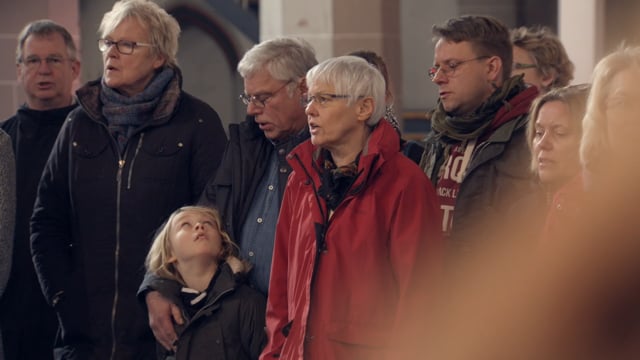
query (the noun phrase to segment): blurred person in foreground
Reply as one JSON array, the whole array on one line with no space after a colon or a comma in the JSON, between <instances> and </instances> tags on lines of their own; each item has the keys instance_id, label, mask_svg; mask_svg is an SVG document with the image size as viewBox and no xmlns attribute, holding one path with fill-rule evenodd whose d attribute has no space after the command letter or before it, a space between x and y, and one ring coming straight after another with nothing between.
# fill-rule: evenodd
<instances>
[{"instance_id":1,"label":"blurred person in foreground","mask_svg":"<svg viewBox=\"0 0 640 360\"><path fill-rule=\"evenodd\" d=\"M177 208L196 202L219 163L226 143L226 137L219 116L210 106L181 90L182 79L176 58L180 28L176 20L154 2L142 0L117 1L104 16L100 25L98 46L104 61L103 77L86 84L75 93L80 107L72 112L61 130L41 179L31 224L31 244L34 263L45 297L58 314L59 330L54 352L56 359L155 359L154 338L149 328L146 313L136 300L136 292L144 274L144 260L156 228Z\"/></svg>"},{"instance_id":2,"label":"blurred person in foreground","mask_svg":"<svg viewBox=\"0 0 640 360\"><path fill-rule=\"evenodd\" d=\"M575 211L569 216L554 215L555 225L544 247L534 252L515 252L503 244L518 244L508 238L499 246L490 246L481 258L465 264L456 276L446 280L448 297L440 301L438 311L416 313L415 322L399 332L406 342L402 359L546 359L557 360L640 359L640 263L637 255L640 251L640 227L635 215L640 212L640 169L633 164L637 155L635 149L640 138L640 123L637 119L640 101L640 47L625 47L604 57L595 67L583 122L580 155L582 167L582 183L576 184L568 183L562 190L570 193Z\"/></svg>"},{"instance_id":3,"label":"blurred person in foreground","mask_svg":"<svg viewBox=\"0 0 640 360\"><path fill-rule=\"evenodd\" d=\"M76 106L72 91L73 83L78 77L81 66L73 38L65 27L46 19L29 22L19 33L16 50L16 69L18 81L26 96L26 101L13 116L0 125L11 137L16 160L16 227L11 272L6 291L0 302L0 325L4 330L2 334L5 347L5 360L28 359L53 359L53 345L57 328L57 320L54 312L44 298L36 275L29 247L29 222L31 218L39 181L44 167L60 129L68 115Z\"/></svg>"},{"instance_id":4,"label":"blurred person in foreground","mask_svg":"<svg viewBox=\"0 0 640 360\"><path fill-rule=\"evenodd\" d=\"M403 319L420 274L419 269L435 264L440 250L439 212L433 188L418 166L399 152L399 136L391 125L384 120L385 84L380 72L361 58L345 56L327 60L311 69L306 76L308 89L306 110L311 137L288 156L293 171L287 184L277 227L271 278L267 303L267 324L268 344L260 359L376 359L385 357L394 328Z\"/></svg>"},{"instance_id":5,"label":"blurred person in foreground","mask_svg":"<svg viewBox=\"0 0 640 360\"><path fill-rule=\"evenodd\" d=\"M512 76L523 74L525 83L535 86L542 94L554 88L567 86L573 78L574 65L569 58L565 49L559 38L547 27L519 27L511 31L511 40L513 44L513 55Z\"/></svg>"}]
</instances>

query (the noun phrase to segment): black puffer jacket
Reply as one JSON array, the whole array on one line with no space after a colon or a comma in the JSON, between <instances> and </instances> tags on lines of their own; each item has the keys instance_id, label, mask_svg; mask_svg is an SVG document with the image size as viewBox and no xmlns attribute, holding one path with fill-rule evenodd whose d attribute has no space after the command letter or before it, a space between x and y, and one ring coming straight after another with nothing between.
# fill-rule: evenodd
<instances>
[{"instance_id":1,"label":"black puffer jacket","mask_svg":"<svg viewBox=\"0 0 640 360\"><path fill-rule=\"evenodd\" d=\"M177 328L178 338L177 351L174 356L166 354L162 346L158 345L158 359L194 360L205 359L228 360L244 360L257 359L266 343L265 322L266 298L262 294L243 283L243 276L234 275L229 265L223 263L213 289L207 296L205 305L191 318L185 308L179 294L182 286L176 281L155 277L146 286L156 289L164 296L182 307L182 313L186 320L184 325Z\"/></svg>"},{"instance_id":2,"label":"black puffer jacket","mask_svg":"<svg viewBox=\"0 0 640 360\"><path fill-rule=\"evenodd\" d=\"M122 156L101 112L100 80L90 82L77 92L80 108L72 112L61 130L45 168L39 187L31 225L31 242L33 258L43 292L58 314L61 330L56 346L56 359L150 359L155 357L154 338L149 328L146 314L136 302L135 294L144 274L143 263L155 231L176 208L196 201L220 162L227 140L219 117L211 107L181 90L179 71L168 86L154 111L153 117L132 135Z\"/></svg>"}]
</instances>

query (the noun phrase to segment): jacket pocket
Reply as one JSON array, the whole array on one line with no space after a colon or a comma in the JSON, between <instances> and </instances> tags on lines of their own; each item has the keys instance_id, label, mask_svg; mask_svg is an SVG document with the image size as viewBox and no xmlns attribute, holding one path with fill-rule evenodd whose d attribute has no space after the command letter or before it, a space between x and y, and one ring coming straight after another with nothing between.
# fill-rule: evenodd
<instances>
[{"instance_id":1,"label":"jacket pocket","mask_svg":"<svg viewBox=\"0 0 640 360\"><path fill-rule=\"evenodd\" d=\"M369 347L384 347L389 340L390 332L388 328L377 325L367 324L358 325L347 323L335 323L335 322L328 325L327 330L327 336L330 340L347 344L361 345Z\"/></svg>"},{"instance_id":2,"label":"jacket pocket","mask_svg":"<svg viewBox=\"0 0 640 360\"><path fill-rule=\"evenodd\" d=\"M104 155L109 150L109 140L103 136L95 139L74 139L71 144L71 151L74 159L73 170L73 175L76 180L81 180L84 182L90 182L103 179L114 170L111 169L115 166L115 160L111 161L103 161Z\"/></svg>"},{"instance_id":3,"label":"jacket pocket","mask_svg":"<svg viewBox=\"0 0 640 360\"><path fill-rule=\"evenodd\" d=\"M189 168L189 156L186 143L180 139L163 137L159 138L151 132L145 134L144 140L139 149L135 154L131 166L135 168L133 171L140 176L145 183L169 183L173 184L177 176L182 176L186 175Z\"/></svg>"}]
</instances>

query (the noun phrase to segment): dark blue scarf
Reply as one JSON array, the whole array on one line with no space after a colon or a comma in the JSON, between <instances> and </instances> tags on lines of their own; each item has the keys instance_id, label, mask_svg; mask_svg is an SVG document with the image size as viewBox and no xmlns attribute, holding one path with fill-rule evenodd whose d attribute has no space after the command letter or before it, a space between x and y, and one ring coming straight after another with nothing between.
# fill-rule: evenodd
<instances>
[{"instance_id":1,"label":"dark blue scarf","mask_svg":"<svg viewBox=\"0 0 640 360\"><path fill-rule=\"evenodd\" d=\"M121 153L126 146L128 140L136 129L149 120L168 85L174 76L174 70L169 67L165 67L162 71L155 76L144 90L140 93L130 97L121 94L109 87L103 81L101 84L100 98L103 104L102 111L103 116L107 119L108 128L113 137L117 140Z\"/></svg>"}]
</instances>

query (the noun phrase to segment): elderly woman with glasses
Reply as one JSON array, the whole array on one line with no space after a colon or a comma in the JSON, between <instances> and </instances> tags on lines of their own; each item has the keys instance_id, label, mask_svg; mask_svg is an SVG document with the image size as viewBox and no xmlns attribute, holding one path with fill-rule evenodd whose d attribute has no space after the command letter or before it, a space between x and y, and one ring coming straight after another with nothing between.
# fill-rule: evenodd
<instances>
[{"instance_id":1,"label":"elderly woman with glasses","mask_svg":"<svg viewBox=\"0 0 640 360\"><path fill-rule=\"evenodd\" d=\"M182 77L176 62L179 28L177 21L155 3L143 0L124 0L115 3L111 11L105 14L100 25L98 46L103 55L104 66L102 77L83 86L76 92L79 108L70 114L59 135L43 173L33 214L31 245L36 271L46 298L58 314L59 328L55 358L102 359L155 359L155 343L145 312L136 299L136 292L144 274L144 260L154 232L175 209L197 201L208 179L214 174L226 144L226 136L218 115L211 107L181 90Z\"/></svg>"},{"instance_id":2,"label":"elderly woman with glasses","mask_svg":"<svg viewBox=\"0 0 640 360\"><path fill-rule=\"evenodd\" d=\"M286 188L277 228L267 310L267 332L270 340L261 358L300 359L374 359L383 357L395 324L403 316L409 296L417 287L416 279L426 276L417 266L431 266L440 245L440 218L435 192L430 182L417 166L399 152L399 136L387 121L382 121L385 109L385 83L379 71L359 57L345 56L327 60L311 69L307 74L308 93L306 110L311 139L301 144L288 157L293 170Z\"/></svg>"}]
</instances>

